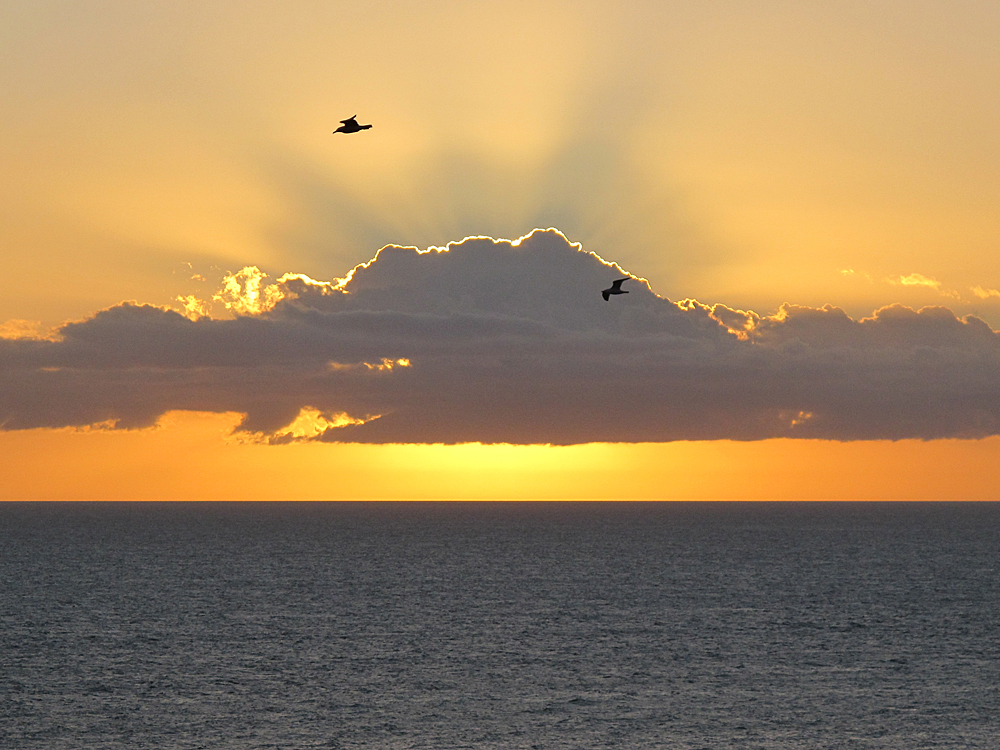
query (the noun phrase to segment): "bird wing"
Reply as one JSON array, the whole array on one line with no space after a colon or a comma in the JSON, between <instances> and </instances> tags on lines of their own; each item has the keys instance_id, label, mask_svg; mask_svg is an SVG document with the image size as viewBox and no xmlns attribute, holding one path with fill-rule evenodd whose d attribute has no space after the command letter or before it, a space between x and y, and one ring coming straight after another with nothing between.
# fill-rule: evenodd
<instances>
[{"instance_id":1,"label":"bird wing","mask_svg":"<svg viewBox=\"0 0 1000 750\"><path fill-rule=\"evenodd\" d=\"M345 120L340 121L341 123L346 125L356 121L357 114Z\"/></svg>"},{"instance_id":2,"label":"bird wing","mask_svg":"<svg viewBox=\"0 0 1000 750\"><path fill-rule=\"evenodd\" d=\"M620 289L623 282L629 280L630 277L626 277L626 278L615 280L612 285L612 289Z\"/></svg>"},{"instance_id":3,"label":"bird wing","mask_svg":"<svg viewBox=\"0 0 1000 750\"><path fill-rule=\"evenodd\" d=\"M609 301L610 295L608 290L604 290L601 294L605 301Z\"/></svg>"}]
</instances>

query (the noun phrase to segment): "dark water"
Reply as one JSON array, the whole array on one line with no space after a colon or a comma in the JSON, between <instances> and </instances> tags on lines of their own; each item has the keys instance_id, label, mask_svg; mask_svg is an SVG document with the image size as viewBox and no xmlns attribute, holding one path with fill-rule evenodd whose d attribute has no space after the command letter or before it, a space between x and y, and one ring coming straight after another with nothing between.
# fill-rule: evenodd
<instances>
[{"instance_id":1,"label":"dark water","mask_svg":"<svg viewBox=\"0 0 1000 750\"><path fill-rule=\"evenodd\" d=\"M1000 505L994 504L817 504L356 505L352 504L0 504L0 747L21 748L1000 748Z\"/></svg>"}]
</instances>

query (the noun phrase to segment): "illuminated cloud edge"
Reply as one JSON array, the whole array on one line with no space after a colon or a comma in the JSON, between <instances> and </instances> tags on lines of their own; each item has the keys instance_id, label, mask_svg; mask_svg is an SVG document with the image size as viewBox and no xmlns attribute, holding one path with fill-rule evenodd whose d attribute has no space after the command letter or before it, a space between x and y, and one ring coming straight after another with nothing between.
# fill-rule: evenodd
<instances>
[{"instance_id":1,"label":"illuminated cloud edge","mask_svg":"<svg viewBox=\"0 0 1000 750\"><path fill-rule=\"evenodd\" d=\"M371 443L465 443L560 444L724 439L817 438L833 440L971 438L1000 434L1000 338L984 321L937 306L916 310L893 304L857 321L837 307L810 308L786 305L770 316L687 300L675 302L656 296L642 278L624 284L630 293L604 301L599 292L627 272L549 230L537 230L515 242L477 237L426 251L389 245L341 279L323 282L290 273L269 286L254 268L230 276L216 297L235 317L215 318L144 305L126 302L60 328L58 339L0 338L0 428L7 430L103 425L121 429L150 427L169 410L244 413L239 432L274 444L302 440Z\"/></svg>"}]
</instances>

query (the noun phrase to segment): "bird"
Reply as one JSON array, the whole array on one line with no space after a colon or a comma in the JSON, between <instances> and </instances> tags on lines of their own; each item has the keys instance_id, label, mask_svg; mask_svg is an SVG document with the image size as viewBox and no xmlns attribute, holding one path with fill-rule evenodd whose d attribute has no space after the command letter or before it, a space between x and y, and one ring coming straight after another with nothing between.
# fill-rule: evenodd
<instances>
[{"instance_id":1,"label":"bird","mask_svg":"<svg viewBox=\"0 0 1000 750\"><path fill-rule=\"evenodd\" d=\"M609 301L610 295L625 294L629 294L628 290L620 289L623 282L628 280L632 277L627 277L621 279L615 280L609 288L602 291L601 293L605 301Z\"/></svg>"},{"instance_id":2,"label":"bird","mask_svg":"<svg viewBox=\"0 0 1000 750\"><path fill-rule=\"evenodd\" d=\"M354 133L371 128L372 124L360 125L356 119L357 115L350 118L340 121L343 125L332 132L336 133L340 132L345 133Z\"/></svg>"}]
</instances>

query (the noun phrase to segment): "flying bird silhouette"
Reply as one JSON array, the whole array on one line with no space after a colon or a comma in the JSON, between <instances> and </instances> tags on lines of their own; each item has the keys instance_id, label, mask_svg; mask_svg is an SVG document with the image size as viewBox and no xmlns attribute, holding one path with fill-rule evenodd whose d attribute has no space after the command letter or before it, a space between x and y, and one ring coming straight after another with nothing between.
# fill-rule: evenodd
<instances>
[{"instance_id":1,"label":"flying bird silhouette","mask_svg":"<svg viewBox=\"0 0 1000 750\"><path fill-rule=\"evenodd\" d=\"M623 282L628 280L632 277L627 277L621 279L615 280L609 288L602 291L601 293L605 301L608 301L611 295L625 294L630 293L626 290L620 289Z\"/></svg>"},{"instance_id":2,"label":"flying bird silhouette","mask_svg":"<svg viewBox=\"0 0 1000 750\"><path fill-rule=\"evenodd\" d=\"M345 120L339 121L343 124L333 132L336 133L340 132L345 133L354 133L371 128L372 124L360 125L356 119L357 115Z\"/></svg>"}]
</instances>

